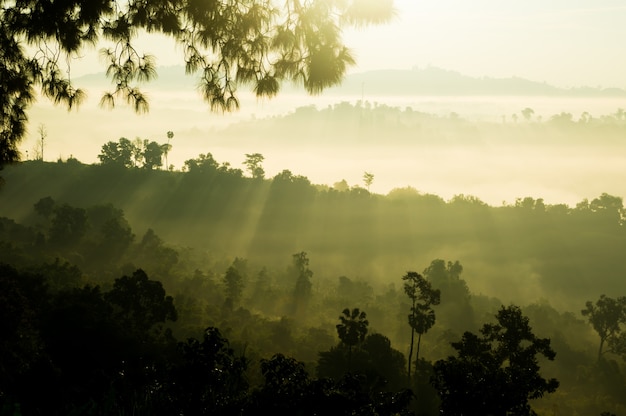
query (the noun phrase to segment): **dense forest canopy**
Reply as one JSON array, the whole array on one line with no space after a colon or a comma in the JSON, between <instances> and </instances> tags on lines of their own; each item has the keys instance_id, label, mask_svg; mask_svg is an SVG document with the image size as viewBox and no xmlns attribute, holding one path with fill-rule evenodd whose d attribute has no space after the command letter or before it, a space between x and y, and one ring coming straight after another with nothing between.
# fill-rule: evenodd
<instances>
[{"instance_id":1,"label":"dense forest canopy","mask_svg":"<svg viewBox=\"0 0 626 416\"><path fill-rule=\"evenodd\" d=\"M411 188L397 189L384 196L367 191L366 185L377 176L365 172L363 186L337 182L334 186L318 185L288 170L266 179L260 152L242 155L242 169L217 160L209 153L187 160L184 171L165 170L161 165L164 147L122 138L103 144L98 165L86 165L73 158L55 163L32 161L6 167L0 206L0 261L8 302L3 314L10 317L10 343L3 344L13 364L3 363L13 380L25 382L36 376L57 384L46 406L59 414L89 401L95 409L125 409L156 382L161 390L142 405L147 412L158 407L231 413L233 405L243 410L251 406L304 406L310 399L325 407L336 395L358 397L345 410L379 402L378 414L395 414L403 410L426 414L458 406L527 411L553 408L597 414L623 411L624 304L623 297L624 206L622 198L605 193L572 207L523 196L513 204L491 206L472 196L459 195L449 200ZM496 344L512 320L526 326L522 346L538 356L518 365L534 373L500 372L514 344ZM93 321L105 326L111 337L104 351L86 349L81 370L71 362L77 351L60 347L73 332L76 346L93 338ZM6 379L2 393L7 407L26 403L31 392ZM483 385L457 375L477 360L492 360ZM195 373L198 361L208 369L228 368L229 390L213 390L225 382L214 373ZM72 399L61 392L83 377L93 380ZM125 394L112 402L102 385L109 383ZM502 377L524 377L526 386L502 384ZM182 376L197 380L199 388L183 390ZM501 384L503 400L495 400L490 382ZM97 369L104 365L130 376L121 378ZM415 276L414 288L402 290L404 276ZM149 361L157 373L144 374L139 363ZM37 356L48 356L52 367L41 368ZM280 385L283 374L292 374L293 385ZM138 346L147 344L158 355L148 354ZM468 398L465 385L478 389ZM27 414L40 410L23 405ZM368 377L351 381L350 374ZM290 397L288 405L276 397ZM104 362L93 360L104 353ZM492 325L494 314L501 323Z\"/></svg>"}]
</instances>

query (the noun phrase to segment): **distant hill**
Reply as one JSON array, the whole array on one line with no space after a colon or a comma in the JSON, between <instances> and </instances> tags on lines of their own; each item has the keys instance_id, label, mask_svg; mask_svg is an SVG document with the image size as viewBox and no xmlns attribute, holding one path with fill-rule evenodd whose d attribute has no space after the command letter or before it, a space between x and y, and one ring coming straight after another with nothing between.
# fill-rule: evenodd
<instances>
[{"instance_id":1,"label":"distant hill","mask_svg":"<svg viewBox=\"0 0 626 416\"><path fill-rule=\"evenodd\" d=\"M341 86L330 90L342 94L361 94L363 90L368 95L396 95L400 96L415 95L458 95L535 96L606 96L617 97L626 96L626 91L615 88L602 88L584 87L568 89L562 89L546 84L517 77L503 78L493 78L487 77L477 78L466 76L458 72L446 70L434 67L428 67L423 69L399 70L379 70L349 75Z\"/></svg>"},{"instance_id":2,"label":"distant hill","mask_svg":"<svg viewBox=\"0 0 626 416\"><path fill-rule=\"evenodd\" d=\"M407 70L378 70L348 75L341 85L327 90L325 94L332 95L348 95L359 96L364 92L368 97L375 96L567 96L590 97L626 97L626 91L618 88L578 87L567 89L555 87L543 82L537 82L517 77L501 78L482 77L478 78L467 76L457 72L434 67L426 67ZM186 89L193 90L198 84L198 77L186 75L183 66L158 67L158 79L154 81L154 86L159 89L168 90ZM78 84L105 86L109 83L103 73L86 75L77 79ZM302 91L293 86L285 85L282 91L292 93Z\"/></svg>"}]
</instances>

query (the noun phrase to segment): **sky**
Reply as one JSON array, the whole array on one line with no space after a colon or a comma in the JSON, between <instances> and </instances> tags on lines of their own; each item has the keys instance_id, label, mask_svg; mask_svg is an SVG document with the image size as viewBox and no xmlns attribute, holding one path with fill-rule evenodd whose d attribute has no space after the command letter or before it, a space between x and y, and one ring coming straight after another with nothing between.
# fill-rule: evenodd
<instances>
[{"instance_id":1,"label":"sky","mask_svg":"<svg viewBox=\"0 0 626 416\"><path fill-rule=\"evenodd\" d=\"M364 70L388 68L407 69L414 67L433 66L457 71L470 76L510 77L516 76L561 87L582 86L626 87L626 55L623 50L626 33L626 1L620 0L396 0L397 18L389 25L347 31L346 42L353 47L357 55L358 66L352 70Z\"/></svg>"},{"instance_id":2,"label":"sky","mask_svg":"<svg viewBox=\"0 0 626 416\"><path fill-rule=\"evenodd\" d=\"M507 77L516 76L561 87L590 86L626 88L626 55L623 48L626 35L626 1L621 0L395 0L396 16L393 21L384 25L345 29L345 42L357 57L357 65L349 69L351 73L380 69L407 69L431 66L457 71L470 76ZM182 63L181 51L176 49L170 40L159 37L142 38L138 40L139 49L157 55L157 65L178 65ZM94 51L86 53L84 59L74 62L73 72L78 75L103 70Z\"/></svg>"}]
</instances>

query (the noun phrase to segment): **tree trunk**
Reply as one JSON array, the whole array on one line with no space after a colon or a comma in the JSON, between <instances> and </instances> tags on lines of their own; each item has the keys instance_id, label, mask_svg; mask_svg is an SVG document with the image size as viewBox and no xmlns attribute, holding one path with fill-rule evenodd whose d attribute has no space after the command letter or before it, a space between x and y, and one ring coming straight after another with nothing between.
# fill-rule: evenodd
<instances>
[{"instance_id":1,"label":"tree trunk","mask_svg":"<svg viewBox=\"0 0 626 416\"><path fill-rule=\"evenodd\" d=\"M408 382L410 386L411 378L411 363L413 351L414 343L414 336L415 330L412 328L411 338L410 347L408 358L408 373L407 371L408 381Z\"/></svg>"},{"instance_id":2,"label":"tree trunk","mask_svg":"<svg viewBox=\"0 0 626 416\"><path fill-rule=\"evenodd\" d=\"M600 361L602 356L603 349L603 345L605 340L606 339L601 337L600 342L598 353L598 361Z\"/></svg>"},{"instance_id":3,"label":"tree trunk","mask_svg":"<svg viewBox=\"0 0 626 416\"><path fill-rule=\"evenodd\" d=\"M416 364L419 360L420 347L421 341L421 333L418 334L418 339L416 355Z\"/></svg>"},{"instance_id":4,"label":"tree trunk","mask_svg":"<svg viewBox=\"0 0 626 416\"><path fill-rule=\"evenodd\" d=\"M415 328L411 325L411 321L408 323L410 324L412 329L411 333L411 337L410 348L408 359L408 369L407 373L408 383L410 387L411 377L411 363L413 351L414 344L414 340ZM412 302L412 307L411 311L412 315L412 320L414 323L415 315L415 300L413 297Z\"/></svg>"}]
</instances>

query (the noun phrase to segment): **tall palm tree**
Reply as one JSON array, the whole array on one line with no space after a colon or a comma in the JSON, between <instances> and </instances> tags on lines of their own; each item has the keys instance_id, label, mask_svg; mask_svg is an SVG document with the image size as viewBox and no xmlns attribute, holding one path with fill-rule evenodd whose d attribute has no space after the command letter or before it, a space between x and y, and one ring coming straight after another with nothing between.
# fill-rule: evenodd
<instances>
[{"instance_id":1,"label":"tall palm tree","mask_svg":"<svg viewBox=\"0 0 626 416\"><path fill-rule=\"evenodd\" d=\"M168 158L168 154L171 149L172 149L172 145L170 144L170 140L174 137L174 133L172 131L168 131L167 134L167 143L161 145L161 149L165 157L165 170L169 170Z\"/></svg>"},{"instance_id":2,"label":"tall palm tree","mask_svg":"<svg viewBox=\"0 0 626 416\"><path fill-rule=\"evenodd\" d=\"M408 316L408 321L411 328L411 337L408 361L407 376L410 384L411 378L411 366L414 344L415 333L417 332L418 336L416 361L419 361L419 354L421 338L435 323L435 313L431 306L440 304L440 290L433 289L431 283L424 278L421 274L411 271L401 278L405 281L404 286L404 290L407 295L412 301L411 312Z\"/></svg>"},{"instance_id":3,"label":"tall palm tree","mask_svg":"<svg viewBox=\"0 0 626 416\"><path fill-rule=\"evenodd\" d=\"M336 325L337 332L340 339L343 344L348 346L348 365L350 369L352 348L364 341L368 331L369 320L367 320L366 313L356 308L352 309L346 308L339 317L340 323Z\"/></svg>"}]
</instances>

